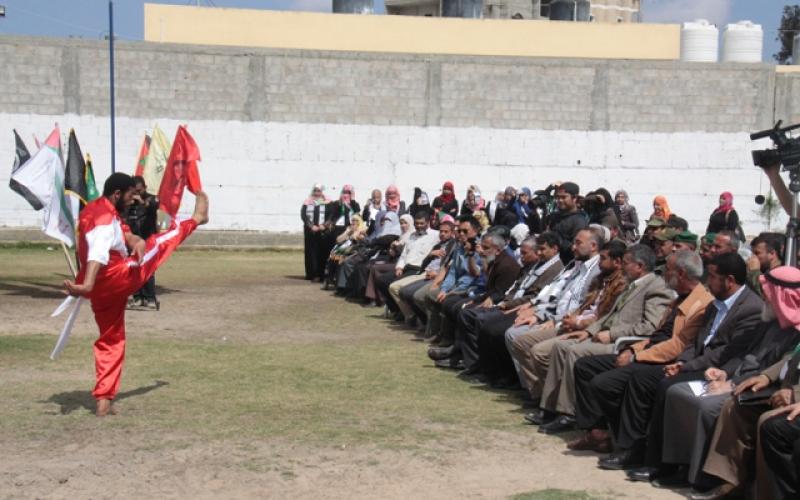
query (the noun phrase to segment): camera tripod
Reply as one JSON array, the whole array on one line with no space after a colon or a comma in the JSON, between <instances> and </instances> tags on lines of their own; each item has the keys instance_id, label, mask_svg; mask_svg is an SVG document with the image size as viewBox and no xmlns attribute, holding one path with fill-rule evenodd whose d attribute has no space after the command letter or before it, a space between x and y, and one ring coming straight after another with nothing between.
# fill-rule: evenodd
<instances>
[{"instance_id":1,"label":"camera tripod","mask_svg":"<svg viewBox=\"0 0 800 500\"><path fill-rule=\"evenodd\" d=\"M789 172L790 181L788 187L793 197L791 205L790 216L786 231L785 260L786 265L794 267L797 265L797 244L798 228L800 225L798 218L798 203L800 200L800 164L784 168Z\"/></svg>"}]
</instances>

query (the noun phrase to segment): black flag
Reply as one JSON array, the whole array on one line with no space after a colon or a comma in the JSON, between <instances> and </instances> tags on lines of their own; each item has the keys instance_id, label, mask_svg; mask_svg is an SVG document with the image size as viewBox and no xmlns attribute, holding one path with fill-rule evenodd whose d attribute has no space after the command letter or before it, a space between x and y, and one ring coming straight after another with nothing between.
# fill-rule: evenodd
<instances>
[{"instance_id":1,"label":"black flag","mask_svg":"<svg viewBox=\"0 0 800 500\"><path fill-rule=\"evenodd\" d=\"M87 195L86 172L86 164L75 134L74 130L70 130L67 161L65 171L65 191L79 198L81 202L81 209L88 201Z\"/></svg>"},{"instance_id":2,"label":"black flag","mask_svg":"<svg viewBox=\"0 0 800 500\"><path fill-rule=\"evenodd\" d=\"M12 168L12 175L31 158L28 150L21 138L18 134L16 130L13 130L15 141L15 156ZM20 195L36 210L41 210L43 206L40 200L24 186L12 178L9 182L9 187Z\"/></svg>"}]
</instances>

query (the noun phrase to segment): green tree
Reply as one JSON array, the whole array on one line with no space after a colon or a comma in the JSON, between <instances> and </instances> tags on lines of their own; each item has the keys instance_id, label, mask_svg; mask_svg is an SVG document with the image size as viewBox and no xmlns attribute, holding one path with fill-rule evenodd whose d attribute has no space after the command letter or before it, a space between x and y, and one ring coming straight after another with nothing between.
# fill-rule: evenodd
<instances>
[{"instance_id":1,"label":"green tree","mask_svg":"<svg viewBox=\"0 0 800 500\"><path fill-rule=\"evenodd\" d=\"M785 5L783 11L780 26L776 40L781 42L781 48L779 52L773 55L776 61L780 64L788 64L792 58L793 40L795 35L800 33L800 5L793 5L795 6Z\"/></svg>"}]
</instances>

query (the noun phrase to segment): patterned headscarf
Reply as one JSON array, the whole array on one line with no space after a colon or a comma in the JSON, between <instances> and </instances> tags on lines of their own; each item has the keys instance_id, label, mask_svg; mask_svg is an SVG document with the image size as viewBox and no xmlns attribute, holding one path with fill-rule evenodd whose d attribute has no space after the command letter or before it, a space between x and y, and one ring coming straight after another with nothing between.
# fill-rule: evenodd
<instances>
[{"instance_id":1,"label":"patterned headscarf","mask_svg":"<svg viewBox=\"0 0 800 500\"><path fill-rule=\"evenodd\" d=\"M792 327L800 331L800 269L789 266L780 266L759 277L765 299L773 308L781 328Z\"/></svg>"},{"instance_id":2,"label":"patterned headscarf","mask_svg":"<svg viewBox=\"0 0 800 500\"><path fill-rule=\"evenodd\" d=\"M320 205L329 203L328 199L324 193L325 189L324 185L318 183L314 184L308 198L304 201L304 205ZM322 194L321 197L315 197L313 191L320 190Z\"/></svg>"},{"instance_id":3,"label":"patterned headscarf","mask_svg":"<svg viewBox=\"0 0 800 500\"><path fill-rule=\"evenodd\" d=\"M339 201L345 206L349 206L352 200L355 196L354 190L353 186L349 184L345 184L342 188L340 195Z\"/></svg>"}]
</instances>

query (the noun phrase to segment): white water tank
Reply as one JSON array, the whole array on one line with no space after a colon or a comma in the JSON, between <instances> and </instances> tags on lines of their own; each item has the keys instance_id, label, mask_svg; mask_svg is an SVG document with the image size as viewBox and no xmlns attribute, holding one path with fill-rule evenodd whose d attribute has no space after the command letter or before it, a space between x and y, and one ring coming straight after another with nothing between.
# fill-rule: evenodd
<instances>
[{"instance_id":1,"label":"white water tank","mask_svg":"<svg viewBox=\"0 0 800 500\"><path fill-rule=\"evenodd\" d=\"M683 23L681 31L681 61L692 62L716 62L718 59L718 29L714 25L703 19L699 19L695 21Z\"/></svg>"},{"instance_id":2,"label":"white water tank","mask_svg":"<svg viewBox=\"0 0 800 500\"><path fill-rule=\"evenodd\" d=\"M758 63L762 61L763 33L761 25L755 24L750 21L741 21L734 24L728 24L725 29L723 36L723 43L722 58L723 62Z\"/></svg>"}]
</instances>

